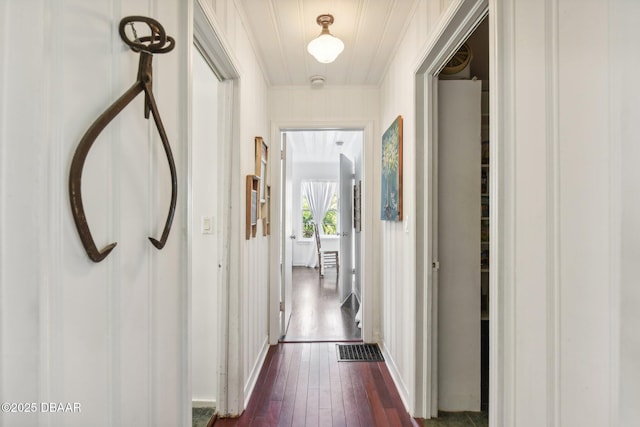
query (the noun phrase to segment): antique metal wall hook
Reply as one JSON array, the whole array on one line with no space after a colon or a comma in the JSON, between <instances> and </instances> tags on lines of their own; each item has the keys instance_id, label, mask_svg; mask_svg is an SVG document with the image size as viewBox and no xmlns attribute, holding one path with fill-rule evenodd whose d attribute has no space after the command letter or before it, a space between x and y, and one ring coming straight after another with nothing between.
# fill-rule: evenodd
<instances>
[{"instance_id":1,"label":"antique metal wall hook","mask_svg":"<svg viewBox=\"0 0 640 427\"><path fill-rule=\"evenodd\" d=\"M82 173L85 161L91 147L102 130L141 92L145 93L144 115L147 120L151 112L162 142L170 169L172 190L170 207L162 234L159 240L152 237L148 238L154 246L159 249L163 248L167 240L175 212L177 196L177 176L174 160L166 133L160 117L152 90L152 59L154 53L167 53L175 47L175 40L171 37L166 35L165 30L159 22L151 18L140 16L130 16L122 19L119 25L119 33L123 41L134 51L140 53L139 65L136 82L118 99L93 122L78 144L71 165L69 179L69 193L73 218L85 249L90 259L96 262L102 261L113 249L117 243L111 243L99 251L94 242L86 217L82 200L81 187ZM147 24L151 31L151 35L138 38L133 25L136 21ZM125 29L127 25L132 25L135 39L131 40L127 35Z\"/></svg>"}]
</instances>

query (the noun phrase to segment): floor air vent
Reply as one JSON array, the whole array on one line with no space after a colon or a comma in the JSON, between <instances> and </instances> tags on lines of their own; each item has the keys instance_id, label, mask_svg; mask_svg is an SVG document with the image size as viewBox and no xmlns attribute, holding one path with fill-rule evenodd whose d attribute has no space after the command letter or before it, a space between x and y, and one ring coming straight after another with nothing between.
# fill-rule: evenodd
<instances>
[{"instance_id":1,"label":"floor air vent","mask_svg":"<svg viewBox=\"0 0 640 427\"><path fill-rule=\"evenodd\" d=\"M377 344L337 344L338 361L363 361L372 362L385 361Z\"/></svg>"}]
</instances>

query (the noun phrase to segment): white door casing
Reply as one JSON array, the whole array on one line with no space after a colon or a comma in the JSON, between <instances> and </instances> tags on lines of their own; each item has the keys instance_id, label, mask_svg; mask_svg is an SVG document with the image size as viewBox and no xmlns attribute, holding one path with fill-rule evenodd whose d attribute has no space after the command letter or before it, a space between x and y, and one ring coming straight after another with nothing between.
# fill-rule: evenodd
<instances>
[{"instance_id":1,"label":"white door casing","mask_svg":"<svg viewBox=\"0 0 640 427\"><path fill-rule=\"evenodd\" d=\"M239 243L230 237L240 226L228 209L231 204L234 182L232 178L233 171L239 167L234 159L238 159L238 144L221 144L218 153L221 157L217 174L220 190L216 217L213 229L217 236L218 260L218 282L217 299L214 306L217 312L217 388L216 410L220 413L240 413L243 403L242 395L243 385L233 379L239 378L241 347L241 340L236 328L239 323L239 299L230 286L231 281L237 282L240 268L238 259ZM237 107L238 87L236 83L240 76L229 54L231 50L220 35L220 28L214 28L215 21L208 7L202 5L202 0L195 0L193 4L193 41L190 56L201 54L221 82L220 86L218 118L220 126L217 130L219 140L235 141L238 137L238 124L234 118L238 113ZM187 343L190 361L192 334L191 325L189 325ZM188 243L187 263L191 265L192 249L192 238ZM200 228L200 224L194 224L192 220L189 225L189 234L194 233L194 227ZM188 201L189 216L193 216L193 200ZM190 294L193 280L189 267L188 284ZM191 377L187 388L191 390ZM192 178L190 169L188 179ZM193 308L189 305L189 314ZM191 398L190 393L184 397ZM187 114L192 115L190 108Z\"/></svg>"},{"instance_id":2,"label":"white door casing","mask_svg":"<svg viewBox=\"0 0 640 427\"><path fill-rule=\"evenodd\" d=\"M282 277L280 299L280 336L285 336L292 310L292 276L293 244L297 237L293 234L292 201L293 182L291 173L292 169L292 156L287 154L287 148L286 133L282 132L282 157L281 161L282 173L282 220L283 224L282 229Z\"/></svg>"},{"instance_id":3,"label":"white door casing","mask_svg":"<svg viewBox=\"0 0 640 427\"><path fill-rule=\"evenodd\" d=\"M380 303L377 294L378 278L371 272L375 271L374 262L377 252L376 246L370 243L374 241L374 226L372 185L365 184L374 181L373 153L369 150L363 150L362 167L362 231L359 236L362 246L362 319L361 323L363 340L367 342L377 342L380 338L380 325L374 314ZM363 143L366 147L366 141L373 140L374 122L370 121L346 121L316 122L312 120L302 122L277 120L272 123L271 140L278 140L283 132L289 129L299 130L304 129L314 130L321 129L364 129ZM270 289L269 304L270 310L269 343L273 345L277 343L281 333L279 305L283 278L282 262L275 257L270 266ZM283 166L278 156L270 156L270 164L272 176L279 176L281 185L272 187L272 202L274 206L283 206ZM277 236L283 236L284 218L285 213L281 210L278 214L278 220L271 222L272 233ZM282 254L283 237L271 240L271 252Z\"/></svg>"},{"instance_id":4,"label":"white door casing","mask_svg":"<svg viewBox=\"0 0 640 427\"><path fill-rule=\"evenodd\" d=\"M222 202L225 202L220 185L225 163L224 150L217 142L224 140L218 136L218 129L225 128L217 123L222 115L217 110L223 106L224 89L201 53L196 50L192 57L192 123L190 207L191 211L191 263L192 369L192 401L196 404L214 407L217 396L218 351L221 333L217 316L219 300L218 295L223 262L219 257L223 239Z\"/></svg>"}]
</instances>

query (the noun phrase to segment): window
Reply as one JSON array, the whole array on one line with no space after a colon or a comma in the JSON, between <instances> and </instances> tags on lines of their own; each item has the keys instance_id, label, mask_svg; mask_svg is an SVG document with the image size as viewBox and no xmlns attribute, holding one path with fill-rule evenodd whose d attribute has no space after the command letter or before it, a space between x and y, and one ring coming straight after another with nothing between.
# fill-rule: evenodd
<instances>
[{"instance_id":1,"label":"window","mask_svg":"<svg viewBox=\"0 0 640 427\"><path fill-rule=\"evenodd\" d=\"M325 235L338 235L338 201L336 193L334 193L331 200L329 209L325 215L321 225ZM309 205L309 203L305 194L301 194L302 204L302 237L306 239L310 239L314 237L313 222L312 214Z\"/></svg>"}]
</instances>

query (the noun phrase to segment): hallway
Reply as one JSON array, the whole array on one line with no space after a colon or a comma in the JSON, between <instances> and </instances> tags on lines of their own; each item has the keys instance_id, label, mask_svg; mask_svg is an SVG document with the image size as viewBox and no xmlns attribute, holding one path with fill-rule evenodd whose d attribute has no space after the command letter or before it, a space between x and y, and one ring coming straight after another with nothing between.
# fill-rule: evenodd
<instances>
[{"instance_id":1,"label":"hallway","mask_svg":"<svg viewBox=\"0 0 640 427\"><path fill-rule=\"evenodd\" d=\"M246 425L402 425L406 408L419 418L435 414L444 393L442 365L469 354L482 369L482 349L475 344L446 353L441 337L458 337L472 301L474 335L484 307L479 297L445 311L447 271L461 260L443 258L445 237L438 230L440 196L467 194L466 190L440 191L440 140L438 79L445 68L455 80L481 81L489 91L480 93L480 124L489 124L488 164L476 166L487 191L465 211L480 217L480 269L490 269L478 286L489 314L489 367L491 427L637 427L640 416L640 272L640 147L636 122L640 114L639 0L406 0L398 1L240 0L60 1L0 1L3 38L0 76L0 401L17 409L0 413L0 427L188 427L195 407L216 407L222 414L247 415L231 423ZM337 230L359 240L354 258L362 293L362 340L383 346L386 363L334 362L337 334L327 334L321 343L279 342L285 331L280 310L292 311L288 249L307 246L307 255L290 263L306 266L313 257L314 240L304 237L304 217L286 208L288 195L302 212L301 181L322 179L309 167L299 166L300 180L287 181L287 135L288 131L362 131L360 164L354 159L355 198L351 224L338 220ZM344 42L344 52L331 64L319 63L306 49L321 30L316 17L329 13L336 19L330 33ZM457 51L488 15L489 56L473 48ZM81 404L81 412L17 411L28 403ZM394 221L383 219L384 199L392 194L403 205ZM94 263L91 247L113 249L103 261ZM474 72L483 57L489 62L489 76ZM478 120L456 110L453 124ZM383 150L384 134L390 129L399 136ZM105 111L116 103L117 117L107 123ZM84 217L80 229L76 221L79 195ZM322 286L313 290L330 291L331 271ZM472 376L462 368L453 372L466 381ZM154 97L135 95L143 85ZM144 115L153 97L155 115ZM319 156L306 162L323 169ZM211 76L199 82L201 65ZM352 251L340 250L340 266ZM331 149L349 144L336 138ZM469 240L478 241L477 222ZM207 109L196 107L206 94ZM69 168L81 158L85 168ZM341 322L340 310L328 324Z\"/></svg>"},{"instance_id":2,"label":"hallway","mask_svg":"<svg viewBox=\"0 0 640 427\"><path fill-rule=\"evenodd\" d=\"M240 418L218 420L213 424L217 427L240 426L355 426L370 427L415 426L420 425L408 415L384 362L337 362L335 343L282 343L270 348L250 401L247 408Z\"/></svg>"}]
</instances>

